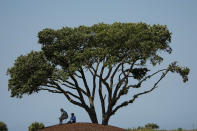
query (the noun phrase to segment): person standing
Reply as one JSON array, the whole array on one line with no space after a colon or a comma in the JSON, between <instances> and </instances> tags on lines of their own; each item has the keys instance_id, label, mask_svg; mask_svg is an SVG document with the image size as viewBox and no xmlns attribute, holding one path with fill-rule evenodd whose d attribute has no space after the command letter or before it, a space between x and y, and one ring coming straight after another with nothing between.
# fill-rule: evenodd
<instances>
[{"instance_id":1,"label":"person standing","mask_svg":"<svg viewBox=\"0 0 197 131\"><path fill-rule=\"evenodd\" d=\"M60 109L61 113L61 116L59 118L59 124L62 124L62 121L67 119L68 117L68 115L66 111L65 112L63 108Z\"/></svg>"}]
</instances>

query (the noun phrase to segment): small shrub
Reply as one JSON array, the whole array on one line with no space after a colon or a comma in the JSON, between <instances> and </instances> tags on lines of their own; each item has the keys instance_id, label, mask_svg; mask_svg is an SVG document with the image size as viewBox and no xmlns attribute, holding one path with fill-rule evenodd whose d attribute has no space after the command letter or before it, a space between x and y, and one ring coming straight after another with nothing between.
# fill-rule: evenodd
<instances>
[{"instance_id":1,"label":"small shrub","mask_svg":"<svg viewBox=\"0 0 197 131\"><path fill-rule=\"evenodd\" d=\"M126 129L129 131L133 131L133 129L131 128Z\"/></svg>"},{"instance_id":2,"label":"small shrub","mask_svg":"<svg viewBox=\"0 0 197 131\"><path fill-rule=\"evenodd\" d=\"M157 124L153 123L149 123L145 125L145 128L158 129L159 127Z\"/></svg>"},{"instance_id":3,"label":"small shrub","mask_svg":"<svg viewBox=\"0 0 197 131\"><path fill-rule=\"evenodd\" d=\"M8 131L7 125L3 122L0 121L0 131Z\"/></svg>"},{"instance_id":4,"label":"small shrub","mask_svg":"<svg viewBox=\"0 0 197 131\"><path fill-rule=\"evenodd\" d=\"M43 129L44 128L44 124L42 123L35 122L31 124L28 129L30 130L28 131L37 131L39 129Z\"/></svg>"},{"instance_id":5,"label":"small shrub","mask_svg":"<svg viewBox=\"0 0 197 131\"><path fill-rule=\"evenodd\" d=\"M141 126L139 126L138 125L137 130L141 130L145 128Z\"/></svg>"}]
</instances>

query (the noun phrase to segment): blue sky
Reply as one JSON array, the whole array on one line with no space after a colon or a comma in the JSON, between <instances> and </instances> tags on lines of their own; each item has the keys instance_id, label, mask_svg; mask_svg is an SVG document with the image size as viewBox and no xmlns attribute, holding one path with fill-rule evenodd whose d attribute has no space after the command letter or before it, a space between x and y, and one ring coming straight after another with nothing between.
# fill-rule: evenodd
<instances>
[{"instance_id":1,"label":"blue sky","mask_svg":"<svg viewBox=\"0 0 197 131\"><path fill-rule=\"evenodd\" d=\"M98 0L100 1L92 0L71 0L31 0L0 0L0 7L0 64L0 120L6 123L10 131L27 131L30 124L35 121L42 122L47 126L57 124L60 113L59 109L63 107L68 113L75 112L78 122L90 122L89 118L86 112L82 109L72 105L67 102L64 96L42 92L29 96L25 96L21 99L11 98L8 89L8 81L9 77L6 74L7 68L11 67L18 56L22 54L26 54L32 50L40 50L40 45L36 43L38 42L37 33L45 28L59 29L65 26L74 27L81 25L85 25L90 26L97 23L102 22L110 24L114 22L145 22L149 24L158 24L167 25L168 29L173 33L171 45L173 52L171 55L165 55L165 60L163 64L166 65L173 61L177 61L182 65L188 66L191 70L188 83L184 84L177 75L171 74L164 80L160 83L160 87L150 94L140 97L136 102L129 106L120 110L110 119L109 124L123 128L131 128L139 126L143 126L148 123L157 123L163 129L175 129L180 127L186 129L197 128L197 106L196 102L197 98L197 90L196 86L197 76L197 63L195 59L197 55L196 51L197 47L196 40L197 42L197 14L197 0Z\"/></svg>"}]
</instances>

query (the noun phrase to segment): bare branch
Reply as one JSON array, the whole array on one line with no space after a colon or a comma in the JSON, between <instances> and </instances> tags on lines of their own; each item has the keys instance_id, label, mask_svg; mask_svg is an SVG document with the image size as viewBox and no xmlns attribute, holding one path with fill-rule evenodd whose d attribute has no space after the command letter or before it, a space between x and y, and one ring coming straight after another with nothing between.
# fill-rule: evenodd
<instances>
[{"instance_id":1,"label":"bare branch","mask_svg":"<svg viewBox=\"0 0 197 131\"><path fill-rule=\"evenodd\" d=\"M60 93L58 94L64 93L58 90L54 90L46 88L40 87L39 90L45 90L52 93Z\"/></svg>"},{"instance_id":2,"label":"bare branch","mask_svg":"<svg viewBox=\"0 0 197 131\"><path fill-rule=\"evenodd\" d=\"M105 82L109 77L112 71L112 67L110 67L108 73L104 79Z\"/></svg>"},{"instance_id":3,"label":"bare branch","mask_svg":"<svg viewBox=\"0 0 197 131\"><path fill-rule=\"evenodd\" d=\"M116 98L117 92L118 91L120 87L119 85L119 88L115 88L118 89L118 90L115 90L114 94L114 96L115 104L119 98L126 93L124 93L124 90L128 90L130 88L137 88L141 87L141 85L145 80L149 79L153 76L163 71L168 70L166 69L162 69L158 71L157 71L152 74L145 77L145 78L138 82L138 84L132 85L128 85L127 87L127 85L122 88L124 89L120 90L120 91L117 97ZM122 80L126 79L124 78L118 83L122 84L123 81Z\"/></svg>"},{"instance_id":4,"label":"bare branch","mask_svg":"<svg viewBox=\"0 0 197 131\"><path fill-rule=\"evenodd\" d=\"M163 72L159 80L154 84L152 88L148 90L141 93L135 94L131 100L125 101L119 105L112 111L110 115L113 115L116 111L122 107L126 106L131 103L133 103L136 99L137 98L142 95L145 94L152 92L152 91L158 87L159 86L157 86L160 81L165 77L169 70L165 70L167 71Z\"/></svg>"},{"instance_id":5,"label":"bare branch","mask_svg":"<svg viewBox=\"0 0 197 131\"><path fill-rule=\"evenodd\" d=\"M112 90L113 85L113 81L114 77L122 63L120 63L115 69L113 73L112 74L111 78L110 79L110 87Z\"/></svg>"},{"instance_id":6,"label":"bare branch","mask_svg":"<svg viewBox=\"0 0 197 131\"><path fill-rule=\"evenodd\" d=\"M63 81L59 80L53 80L59 83L64 86L68 87L68 88L76 90L76 87L72 86L74 85L69 84L66 82L64 83ZM70 83L70 82L69 81L69 83Z\"/></svg>"},{"instance_id":7,"label":"bare branch","mask_svg":"<svg viewBox=\"0 0 197 131\"><path fill-rule=\"evenodd\" d=\"M117 97L118 98L113 97L114 99L113 105L115 105L117 101L118 101L121 96L127 94L128 90L127 86L128 84L128 79L126 79L126 80L123 87L122 88L119 93ZM116 95L115 93L114 95ZM121 86L120 85L120 87L121 87Z\"/></svg>"},{"instance_id":8,"label":"bare branch","mask_svg":"<svg viewBox=\"0 0 197 131\"><path fill-rule=\"evenodd\" d=\"M92 68L88 68L88 69L92 75L93 77L94 75L94 74L92 70L90 69Z\"/></svg>"},{"instance_id":9,"label":"bare branch","mask_svg":"<svg viewBox=\"0 0 197 131\"><path fill-rule=\"evenodd\" d=\"M84 85L86 89L87 95L90 96L90 92L89 87L87 83L85 75L83 69L82 68L78 71L81 73L81 77L83 81Z\"/></svg>"},{"instance_id":10,"label":"bare branch","mask_svg":"<svg viewBox=\"0 0 197 131\"><path fill-rule=\"evenodd\" d=\"M79 97L67 91L67 92L60 87L58 83L52 80L51 80L48 82L52 85L43 85L45 86L54 88L57 90L54 91L50 89L42 88L45 90L47 90L51 92L55 92L59 93L60 92L64 94L68 101L69 101L73 104L79 106L83 108L87 108L87 106L83 104L72 99L69 95L69 94L74 97L78 99Z\"/></svg>"},{"instance_id":11,"label":"bare branch","mask_svg":"<svg viewBox=\"0 0 197 131\"><path fill-rule=\"evenodd\" d=\"M99 95L101 103L102 110L102 114L105 114L105 103L102 92L102 75L105 67L103 66L100 73L99 80Z\"/></svg>"},{"instance_id":12,"label":"bare branch","mask_svg":"<svg viewBox=\"0 0 197 131\"><path fill-rule=\"evenodd\" d=\"M100 61L99 61L96 66L96 69L94 69L94 74L92 71L93 79L93 86L92 95L93 101L95 97L96 85L96 77L97 73L100 63ZM93 68L93 67L92 66L92 68Z\"/></svg>"},{"instance_id":13,"label":"bare branch","mask_svg":"<svg viewBox=\"0 0 197 131\"><path fill-rule=\"evenodd\" d=\"M60 83L63 85L71 89L76 90L77 90L76 87L70 86L64 83Z\"/></svg>"},{"instance_id":14,"label":"bare branch","mask_svg":"<svg viewBox=\"0 0 197 131\"><path fill-rule=\"evenodd\" d=\"M81 103L85 106L87 106L84 100L84 98L82 94L82 90L84 90L80 88L78 84L78 82L73 75L72 77L71 75L71 79L74 81L75 85L76 88L80 98ZM85 95L87 95L86 91L85 93L84 91Z\"/></svg>"},{"instance_id":15,"label":"bare branch","mask_svg":"<svg viewBox=\"0 0 197 131\"><path fill-rule=\"evenodd\" d=\"M124 70L124 66L122 63L121 68L122 66L121 70L122 72L120 73L124 75L124 76L121 80L119 75L119 81L117 85L116 86L115 90L114 91L113 97L114 103L113 101L114 105L118 99L119 98L116 98L118 91L120 88L123 82L125 82L125 85L123 89L125 88L126 85L127 87L128 81L128 77L131 72L129 71L128 70L127 75ZM132 69L134 65L135 61L131 66L130 69Z\"/></svg>"},{"instance_id":16,"label":"bare branch","mask_svg":"<svg viewBox=\"0 0 197 131\"><path fill-rule=\"evenodd\" d=\"M126 88L128 88L132 87L135 88L139 88L143 82L147 80L148 79L149 79L153 76L163 71L167 71L167 69L163 69L159 70L150 75L146 76L145 78L138 82L139 83L135 85L131 85Z\"/></svg>"},{"instance_id":17,"label":"bare branch","mask_svg":"<svg viewBox=\"0 0 197 131\"><path fill-rule=\"evenodd\" d=\"M44 84L46 85L42 85L44 86L52 88L57 89L57 86L53 85L54 84L48 85L50 84Z\"/></svg>"},{"instance_id":18,"label":"bare branch","mask_svg":"<svg viewBox=\"0 0 197 131\"><path fill-rule=\"evenodd\" d=\"M66 81L62 81L72 86L75 86L75 84L67 80Z\"/></svg>"},{"instance_id":19,"label":"bare branch","mask_svg":"<svg viewBox=\"0 0 197 131\"><path fill-rule=\"evenodd\" d=\"M80 99L80 97L76 96L78 95L75 95L72 93L68 91L65 91L65 93L70 95L73 96L73 97L78 99L79 101Z\"/></svg>"},{"instance_id":20,"label":"bare branch","mask_svg":"<svg viewBox=\"0 0 197 131\"><path fill-rule=\"evenodd\" d=\"M81 79L82 79L82 76L80 76L76 73L74 73L74 75Z\"/></svg>"},{"instance_id":21,"label":"bare branch","mask_svg":"<svg viewBox=\"0 0 197 131\"><path fill-rule=\"evenodd\" d=\"M55 82L53 82L57 87L58 90L62 91L65 96L67 99L68 100L73 104L81 107L85 109L86 107L87 109L87 106L84 102L83 104L83 99L81 99L81 96L79 97L67 91L65 91ZM69 94L74 97L81 101L81 103L74 100L69 96ZM78 83L74 83L77 85L78 85ZM79 91L78 89L77 91ZM76 88L77 90L77 87Z\"/></svg>"},{"instance_id":22,"label":"bare branch","mask_svg":"<svg viewBox=\"0 0 197 131\"><path fill-rule=\"evenodd\" d=\"M85 108L85 106L79 102L78 102L74 100L65 92L64 93L64 94L68 101L69 101L73 104L79 106L83 108Z\"/></svg>"}]
</instances>

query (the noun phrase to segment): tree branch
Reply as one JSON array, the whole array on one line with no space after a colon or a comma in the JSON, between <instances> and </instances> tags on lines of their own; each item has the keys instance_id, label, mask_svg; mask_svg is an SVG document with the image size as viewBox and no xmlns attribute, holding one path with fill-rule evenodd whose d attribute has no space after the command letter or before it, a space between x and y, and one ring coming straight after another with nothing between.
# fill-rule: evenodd
<instances>
[{"instance_id":1,"label":"tree branch","mask_svg":"<svg viewBox=\"0 0 197 131\"><path fill-rule=\"evenodd\" d=\"M132 87L135 88L139 88L143 82L147 80L148 79L149 79L153 76L163 71L167 71L167 69L163 69L159 70L150 75L147 76L139 82L137 82L139 83L135 85L131 85L126 88L128 88Z\"/></svg>"},{"instance_id":2,"label":"tree branch","mask_svg":"<svg viewBox=\"0 0 197 131\"><path fill-rule=\"evenodd\" d=\"M83 108L84 108L86 107L82 104L76 101L75 101L72 99L70 97L65 91L64 94L68 101L69 101L73 104L79 106Z\"/></svg>"},{"instance_id":3,"label":"tree branch","mask_svg":"<svg viewBox=\"0 0 197 131\"><path fill-rule=\"evenodd\" d=\"M71 89L76 90L77 90L76 87L70 86L64 83L60 83L63 85Z\"/></svg>"},{"instance_id":4,"label":"tree branch","mask_svg":"<svg viewBox=\"0 0 197 131\"><path fill-rule=\"evenodd\" d=\"M95 70L92 66L94 72L95 73L91 72L91 68L90 71L93 77L93 83L92 96L93 101L94 101L96 88L96 79L97 73L100 63L99 61L96 66L96 68Z\"/></svg>"},{"instance_id":5,"label":"tree branch","mask_svg":"<svg viewBox=\"0 0 197 131\"><path fill-rule=\"evenodd\" d=\"M80 76L76 73L74 73L74 75L81 79L82 79L82 76Z\"/></svg>"},{"instance_id":6,"label":"tree branch","mask_svg":"<svg viewBox=\"0 0 197 131\"><path fill-rule=\"evenodd\" d=\"M72 93L68 91L65 91L65 93L70 95L73 96L73 97L78 99L79 101L80 99L80 97L76 96L78 95L75 95Z\"/></svg>"},{"instance_id":7,"label":"tree branch","mask_svg":"<svg viewBox=\"0 0 197 131\"><path fill-rule=\"evenodd\" d=\"M52 93L59 93L59 94L63 93L63 92L56 90L54 90L46 88L40 87L39 90L45 90Z\"/></svg>"},{"instance_id":8,"label":"tree branch","mask_svg":"<svg viewBox=\"0 0 197 131\"><path fill-rule=\"evenodd\" d=\"M74 81L75 85L76 88L80 98L81 103L84 104L85 104L84 98L83 97L81 89L82 90L81 88L80 88L78 83L74 76L70 76L73 81ZM87 96L86 92L85 93Z\"/></svg>"},{"instance_id":9,"label":"tree branch","mask_svg":"<svg viewBox=\"0 0 197 131\"><path fill-rule=\"evenodd\" d=\"M116 98L117 96L118 91L120 88L123 82L125 82L125 85L122 90L124 90L126 87L128 83L128 77L131 72L130 73L130 69L127 73L128 74L125 73L124 68L124 64L122 64L121 67L122 67L121 70L122 72L120 73L124 75L124 76L121 80L119 75L119 80L118 84L117 84L113 94L113 100L114 100L113 104L115 104L117 102L118 98ZM133 67L135 63L134 61L130 68L131 69L133 69ZM122 93L122 91L119 92Z\"/></svg>"},{"instance_id":10,"label":"tree branch","mask_svg":"<svg viewBox=\"0 0 197 131\"><path fill-rule=\"evenodd\" d=\"M73 104L79 106L83 108L87 108L86 105L80 103L76 101L69 97L71 96L67 95L69 94L78 99L79 97L73 94L68 92L67 90L67 92L60 87L59 84L52 80L50 80L49 83L53 85L45 85L43 86L51 87L57 89L57 93L60 92L64 94L68 101L69 101ZM46 90L51 91L53 90L47 89L43 89ZM54 85L56 86L51 86Z\"/></svg>"},{"instance_id":11,"label":"tree branch","mask_svg":"<svg viewBox=\"0 0 197 131\"><path fill-rule=\"evenodd\" d=\"M113 80L115 75L122 63L120 63L115 69L113 73L112 74L111 78L110 79L110 87L112 90L113 84Z\"/></svg>"},{"instance_id":12,"label":"tree branch","mask_svg":"<svg viewBox=\"0 0 197 131\"><path fill-rule=\"evenodd\" d=\"M141 93L135 94L131 100L125 101L119 105L112 111L110 115L116 114L115 113L116 111L122 107L126 106L131 103L133 103L136 99L137 98L142 95L145 94L152 92L152 91L158 87L159 86L157 86L160 81L165 77L169 70L165 70L167 71L163 72L160 78L153 86L150 90L145 91Z\"/></svg>"},{"instance_id":13,"label":"tree branch","mask_svg":"<svg viewBox=\"0 0 197 131\"><path fill-rule=\"evenodd\" d=\"M131 85L127 86L127 85L122 88L124 89L120 90L120 91L117 97L116 98L117 92L118 90L117 91L115 90L114 96L115 102L116 104L117 101L121 96L125 94L124 90L130 90L128 89L132 87L133 88L137 88L141 87L141 85L145 80L149 79L153 76L163 71L168 70L166 69L162 69L152 74L147 76L139 82L137 82L139 83L135 85ZM118 88L117 88L116 89L120 89ZM128 74L127 75L128 77Z\"/></svg>"},{"instance_id":14,"label":"tree branch","mask_svg":"<svg viewBox=\"0 0 197 131\"><path fill-rule=\"evenodd\" d=\"M112 67L110 67L108 73L104 79L102 80L106 81L107 81L107 80L109 77L112 71Z\"/></svg>"},{"instance_id":15,"label":"tree branch","mask_svg":"<svg viewBox=\"0 0 197 131\"><path fill-rule=\"evenodd\" d=\"M99 95L101 103L102 110L102 114L105 114L105 103L102 92L102 75L105 67L103 66L100 73L99 80Z\"/></svg>"},{"instance_id":16,"label":"tree branch","mask_svg":"<svg viewBox=\"0 0 197 131\"><path fill-rule=\"evenodd\" d=\"M84 85L86 89L87 95L90 97L91 94L90 93L89 87L86 80L86 77L85 77L83 69L82 68L78 71L81 73L81 77L83 81Z\"/></svg>"},{"instance_id":17,"label":"tree branch","mask_svg":"<svg viewBox=\"0 0 197 131\"><path fill-rule=\"evenodd\" d=\"M62 80L53 80L56 81L62 85L63 85L71 89L77 90L75 89L77 88L72 85L67 83L66 81L64 84ZM71 83L70 81L69 83Z\"/></svg>"}]
</instances>

